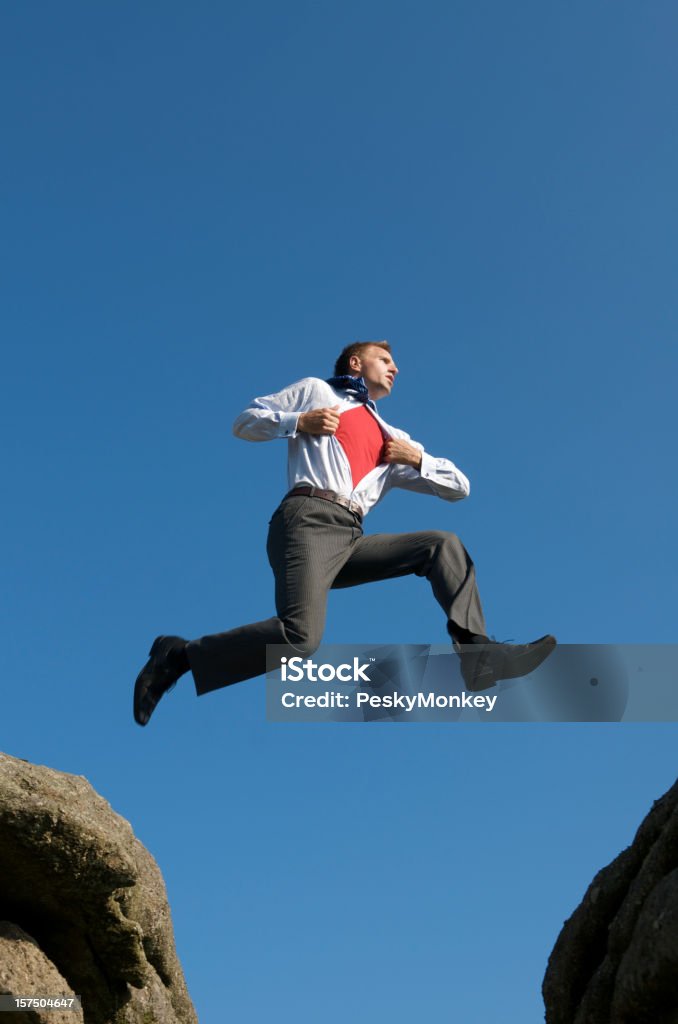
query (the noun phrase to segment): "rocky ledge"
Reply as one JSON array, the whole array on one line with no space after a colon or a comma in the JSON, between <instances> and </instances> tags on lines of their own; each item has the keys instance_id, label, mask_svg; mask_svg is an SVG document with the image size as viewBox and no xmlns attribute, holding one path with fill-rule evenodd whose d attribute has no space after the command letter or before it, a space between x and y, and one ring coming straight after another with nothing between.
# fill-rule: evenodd
<instances>
[{"instance_id":1,"label":"rocky ledge","mask_svg":"<svg viewBox=\"0 0 678 1024\"><path fill-rule=\"evenodd\" d=\"M543 985L547 1024L678 1024L678 782L654 806L639 828L632 845L596 875L581 903L563 927L550 958Z\"/></svg>"},{"instance_id":2,"label":"rocky ledge","mask_svg":"<svg viewBox=\"0 0 678 1024\"><path fill-rule=\"evenodd\" d=\"M169 907L162 875L153 858L133 834L130 824L112 810L108 803L92 789L87 780L0 754L0 993L16 995L81 995L83 1012L12 1013L12 1024L44 1021L51 1024L198 1024L176 954Z\"/></svg>"}]
</instances>

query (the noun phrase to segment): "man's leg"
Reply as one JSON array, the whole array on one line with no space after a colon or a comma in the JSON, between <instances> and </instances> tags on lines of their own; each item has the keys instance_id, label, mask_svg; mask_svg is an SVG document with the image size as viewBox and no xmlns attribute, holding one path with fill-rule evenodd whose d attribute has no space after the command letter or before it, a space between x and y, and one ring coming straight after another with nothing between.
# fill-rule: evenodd
<instances>
[{"instance_id":1,"label":"man's leg","mask_svg":"<svg viewBox=\"0 0 678 1024\"><path fill-rule=\"evenodd\" d=\"M335 579L334 587L344 587L411 574L428 577L436 598L448 617L447 628L461 661L461 670L467 689L477 691L493 687L498 680L525 676L541 664L556 647L555 637L547 635L534 642L522 645L499 643L488 639L472 561L456 535L437 531L395 535L382 534L365 537L356 544L349 560Z\"/></svg>"},{"instance_id":2,"label":"man's leg","mask_svg":"<svg viewBox=\"0 0 678 1024\"><path fill-rule=\"evenodd\" d=\"M290 656L312 654L321 642L325 621L327 593L337 573L350 555L352 547L359 535L354 517L345 509L319 498L299 496L284 500L270 521L267 548L269 560L275 576L275 599L277 616L222 633L206 636L187 644L186 651L195 682L198 695L266 673L266 645L287 646Z\"/></svg>"},{"instance_id":3,"label":"man's leg","mask_svg":"<svg viewBox=\"0 0 678 1024\"><path fill-rule=\"evenodd\" d=\"M146 725L162 697L187 670L192 671L198 695L265 673L267 644L288 649L290 656L311 654L319 646L324 626L327 592L361 534L356 518L344 508L311 496L285 499L270 521L267 549L276 580L276 600L277 616L188 642L179 637L158 637L152 646L149 659L137 677L134 693L134 716L139 725Z\"/></svg>"},{"instance_id":4,"label":"man's leg","mask_svg":"<svg viewBox=\"0 0 678 1024\"><path fill-rule=\"evenodd\" d=\"M476 583L474 564L456 534L439 531L424 531L404 534L379 534L362 537L355 545L347 562L338 574L333 585L336 589L413 574L428 578L435 597L451 623L467 634L484 634L486 630L484 617Z\"/></svg>"}]
</instances>

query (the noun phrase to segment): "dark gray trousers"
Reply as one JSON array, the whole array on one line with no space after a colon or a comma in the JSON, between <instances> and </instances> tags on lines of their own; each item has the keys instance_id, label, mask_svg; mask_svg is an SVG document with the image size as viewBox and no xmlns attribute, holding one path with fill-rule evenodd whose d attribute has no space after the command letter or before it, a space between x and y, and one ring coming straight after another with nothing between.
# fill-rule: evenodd
<instances>
[{"instance_id":1,"label":"dark gray trousers","mask_svg":"<svg viewBox=\"0 0 678 1024\"><path fill-rule=\"evenodd\" d=\"M198 695L266 672L266 644L288 646L290 656L312 654L321 644L325 621L327 593L330 588L341 588L413 574L426 577L448 620L473 633L487 633L471 560L457 536L451 533L436 531L364 536L358 517L343 507L318 497L297 496L284 499L269 523L267 554L275 576L276 617L191 641L186 648Z\"/></svg>"}]
</instances>

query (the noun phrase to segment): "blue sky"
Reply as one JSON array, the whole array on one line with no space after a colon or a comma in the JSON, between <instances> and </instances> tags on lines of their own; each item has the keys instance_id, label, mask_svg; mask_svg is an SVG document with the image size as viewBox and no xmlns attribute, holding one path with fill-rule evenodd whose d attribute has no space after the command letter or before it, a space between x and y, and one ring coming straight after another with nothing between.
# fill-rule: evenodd
<instances>
[{"instance_id":1,"label":"blue sky","mask_svg":"<svg viewBox=\"0 0 678 1024\"><path fill-rule=\"evenodd\" d=\"M456 506L408 493L390 495L365 523L370 531L454 529L474 556L490 632L524 641L551 630L564 643L675 643L674 396L676 373L676 12L673 3L438 3L121 3L6 5L2 13L4 434L7 440L2 750L88 777L155 855L167 880L180 955L201 1023L284 1021L540 1021L543 1013L539 990L550 948L594 873L629 843L642 816L676 777L673 725L549 725L372 727L267 725L261 680L196 699L184 681L143 731L131 721L131 687L151 640L160 631L196 636L270 615L274 596L264 548L267 522L285 486L284 444L249 445L232 437L231 422L248 400L306 375L328 375L338 350L354 338L390 338L401 374L381 413L437 454L451 457L471 479L472 497ZM423 580L402 580L331 595L326 640L333 643L442 643L445 623Z\"/></svg>"}]
</instances>

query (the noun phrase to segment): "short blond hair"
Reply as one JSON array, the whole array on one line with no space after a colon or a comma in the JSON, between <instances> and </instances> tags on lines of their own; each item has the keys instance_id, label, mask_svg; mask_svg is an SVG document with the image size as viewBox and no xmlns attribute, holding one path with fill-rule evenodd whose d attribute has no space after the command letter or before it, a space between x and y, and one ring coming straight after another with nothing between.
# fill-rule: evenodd
<instances>
[{"instance_id":1,"label":"short blond hair","mask_svg":"<svg viewBox=\"0 0 678 1024\"><path fill-rule=\"evenodd\" d=\"M371 346L377 346L384 349L390 353L391 349L389 343L384 340L379 340L375 341L358 341L350 344L343 349L336 361L334 369L335 376L350 375L350 358L354 355L361 356L364 350Z\"/></svg>"}]
</instances>

